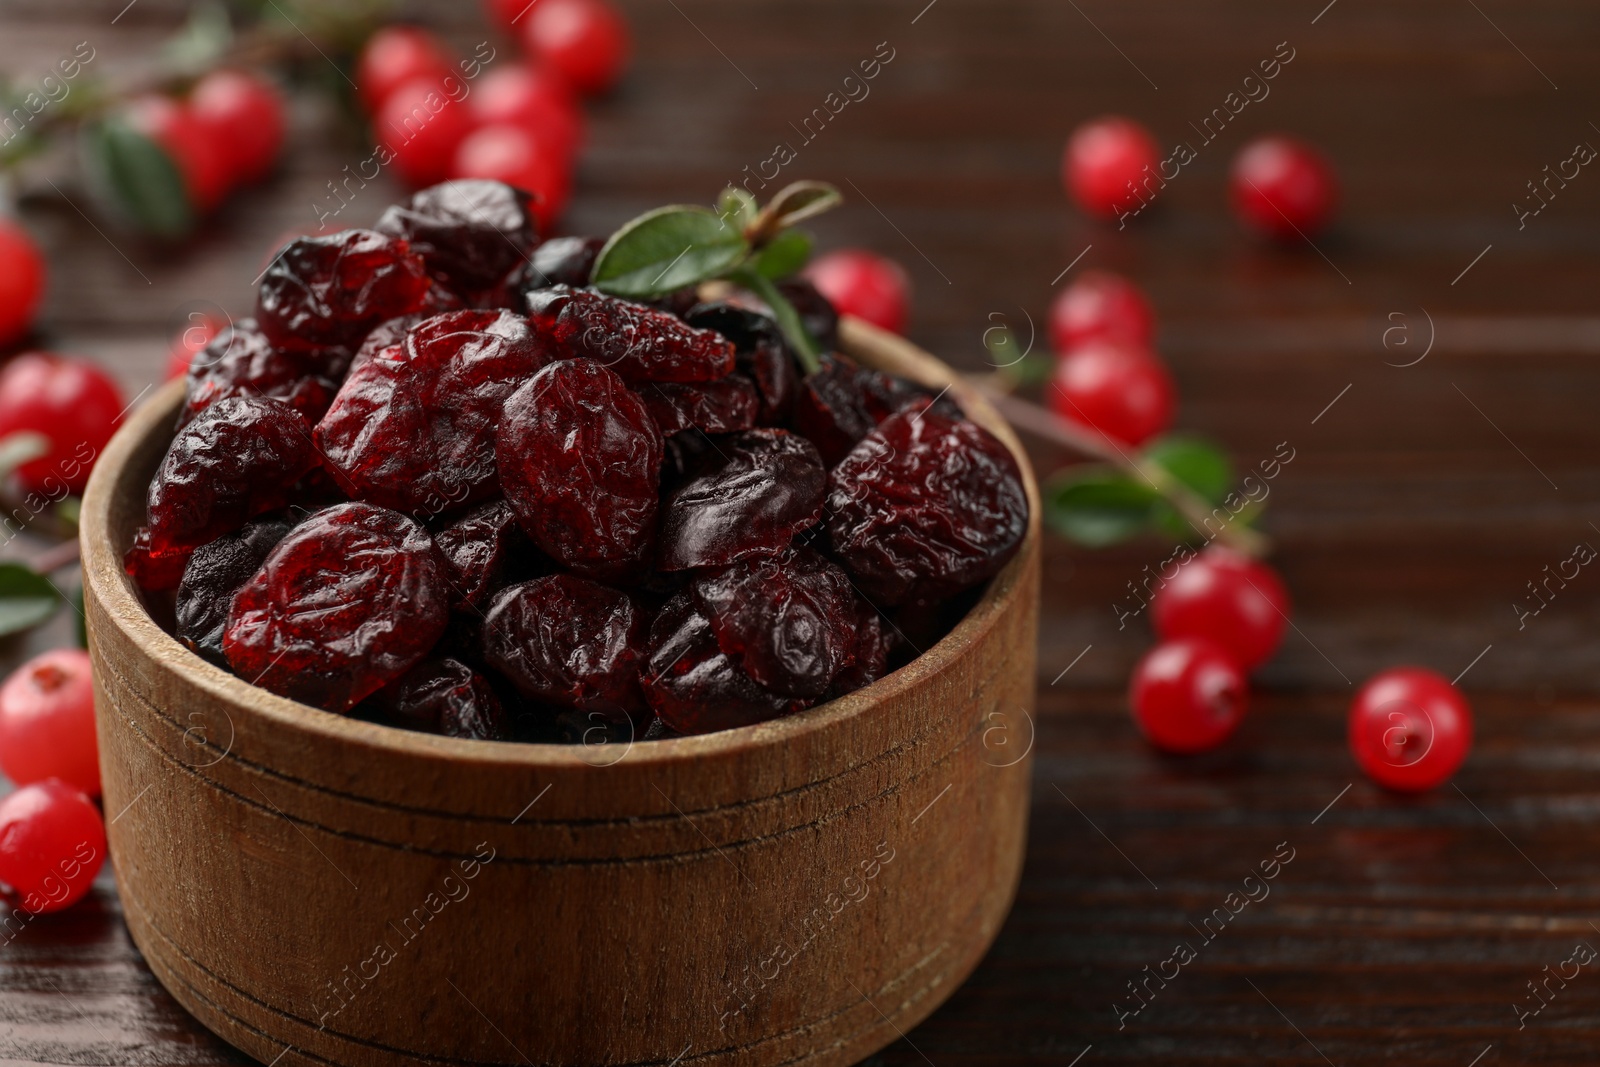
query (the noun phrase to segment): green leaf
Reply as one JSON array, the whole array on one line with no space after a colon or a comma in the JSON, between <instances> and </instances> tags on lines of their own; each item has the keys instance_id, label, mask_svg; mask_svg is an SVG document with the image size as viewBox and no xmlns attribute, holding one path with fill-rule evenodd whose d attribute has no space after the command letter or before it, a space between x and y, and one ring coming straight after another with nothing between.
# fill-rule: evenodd
<instances>
[{"instance_id":1,"label":"green leaf","mask_svg":"<svg viewBox=\"0 0 1600 1067\"><path fill-rule=\"evenodd\" d=\"M632 220L612 235L600 252L591 275L591 284L604 292L636 299L660 296L719 276L741 262L749 252L749 244L738 229L724 224L715 212L703 207L675 205L657 209Z\"/></svg>"},{"instance_id":2,"label":"green leaf","mask_svg":"<svg viewBox=\"0 0 1600 1067\"><path fill-rule=\"evenodd\" d=\"M771 230L785 229L799 222L830 210L842 203L843 198L838 189L830 184L818 181L804 180L792 183L776 193L761 214L763 220L771 219Z\"/></svg>"},{"instance_id":3,"label":"green leaf","mask_svg":"<svg viewBox=\"0 0 1600 1067\"><path fill-rule=\"evenodd\" d=\"M1051 357L1029 356L1003 367L1002 371L1020 386L1042 386L1050 380L1055 371L1055 362Z\"/></svg>"},{"instance_id":4,"label":"green leaf","mask_svg":"<svg viewBox=\"0 0 1600 1067\"><path fill-rule=\"evenodd\" d=\"M226 8L219 3L207 2L195 7L180 32L164 46L163 51L168 64L174 71L196 76L217 65L227 51L233 40L233 31Z\"/></svg>"},{"instance_id":5,"label":"green leaf","mask_svg":"<svg viewBox=\"0 0 1600 1067\"><path fill-rule=\"evenodd\" d=\"M1164 469L1208 503L1220 504L1234 486L1234 470L1226 454L1215 444L1203 438L1186 435L1171 435L1157 440L1145 450L1145 458Z\"/></svg>"},{"instance_id":6,"label":"green leaf","mask_svg":"<svg viewBox=\"0 0 1600 1067\"><path fill-rule=\"evenodd\" d=\"M49 579L18 562L0 563L0 637L29 630L49 619L61 604L62 598Z\"/></svg>"},{"instance_id":7,"label":"green leaf","mask_svg":"<svg viewBox=\"0 0 1600 1067\"><path fill-rule=\"evenodd\" d=\"M1123 541L1152 528L1161 498L1152 487L1110 467L1086 466L1071 469L1049 482L1044 493L1044 519L1051 528L1068 539L1089 547L1103 547Z\"/></svg>"},{"instance_id":8,"label":"green leaf","mask_svg":"<svg viewBox=\"0 0 1600 1067\"><path fill-rule=\"evenodd\" d=\"M50 440L41 434L30 431L21 431L0 438L0 482L6 478L20 466L48 454L50 447Z\"/></svg>"},{"instance_id":9,"label":"green leaf","mask_svg":"<svg viewBox=\"0 0 1600 1067\"><path fill-rule=\"evenodd\" d=\"M773 313L786 340L795 354L803 375L815 374L820 368L820 347L807 331L797 311L769 278L748 267L742 267L729 273L729 279L751 291L761 298Z\"/></svg>"},{"instance_id":10,"label":"green leaf","mask_svg":"<svg viewBox=\"0 0 1600 1067\"><path fill-rule=\"evenodd\" d=\"M717 202L717 211L720 219L724 220L728 225L742 232L758 215L757 201L753 194L741 187L729 186L720 195Z\"/></svg>"},{"instance_id":11,"label":"green leaf","mask_svg":"<svg viewBox=\"0 0 1600 1067\"><path fill-rule=\"evenodd\" d=\"M769 279L778 280L794 274L804 267L810 258L813 244L811 237L803 231L787 230L779 234L759 252L754 263L755 270Z\"/></svg>"},{"instance_id":12,"label":"green leaf","mask_svg":"<svg viewBox=\"0 0 1600 1067\"><path fill-rule=\"evenodd\" d=\"M122 119L114 117L85 128L82 143L82 156L91 191L107 212L129 227L163 237L174 238L186 235L195 221L178 168L169 155L151 139L135 131Z\"/></svg>"}]
</instances>

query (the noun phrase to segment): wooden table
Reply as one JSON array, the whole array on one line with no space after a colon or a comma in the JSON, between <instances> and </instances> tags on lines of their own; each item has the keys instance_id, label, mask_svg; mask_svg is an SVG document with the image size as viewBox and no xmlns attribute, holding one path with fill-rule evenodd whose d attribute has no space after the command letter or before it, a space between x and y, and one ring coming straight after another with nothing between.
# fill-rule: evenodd
<instances>
[{"instance_id":1,"label":"wooden table","mask_svg":"<svg viewBox=\"0 0 1600 1067\"><path fill-rule=\"evenodd\" d=\"M1600 176L1581 173L1520 228L1513 206L1580 141L1600 145L1598 10L1577 0L1128 4L1097 0L818 0L754 5L723 0L627 1L640 52L626 87L596 108L569 229L596 233L662 201L701 201L787 140L800 150L784 174L836 181L850 204L815 227L823 244L864 243L898 257L916 282L913 338L957 365L983 369L982 332L1001 320L1040 328L1053 291L1087 266L1123 269L1149 288L1162 317L1161 345L1182 387L1181 427L1217 437L1247 470L1285 444L1296 456L1271 485L1269 528L1295 602L1295 632L1262 675L1254 718L1225 750L1194 760L1163 759L1138 741L1120 691L1149 634L1142 620L1119 631L1112 604L1166 548L1152 541L1094 554L1052 544L1047 567L1031 850L1015 910L987 961L942 1010L873 1062L927 1064L1591 1064L1600 1058L1600 976L1592 965L1536 1003L1529 990L1600 933L1600 790L1600 658L1589 635L1600 621L1600 576L1583 573L1522 627L1514 605L1580 542L1600 544L1597 438ZM173 250L94 230L62 197L29 205L56 272L44 323L50 345L99 357L136 393L160 373L168 331L195 298L244 314L262 254L284 230L315 225L312 203L364 146L309 98L296 110L294 150L270 187L236 199L202 237ZM140 964L107 881L85 906L28 924L0 946L0 1063L213 1064L240 1060L186 1017ZM1477 747L1453 784L1418 800L1391 797L1362 780L1343 746L1343 715L1354 684L1400 661L1458 674L1479 715ZM1141 117L1168 143L1185 138L1261 61L1286 48L1295 56L1127 231L1087 223L1063 202L1056 169L1063 139L1076 122L1108 109ZM1347 194L1342 224L1315 248L1268 249L1242 236L1225 210L1226 163L1251 134L1289 130L1319 143L1337 163ZM0 67L27 76L89 39L106 67L135 58L175 25L179 4L144 0L111 25L120 2L84 10L13 0L0 7ZM870 90L803 145L794 129L882 41L895 53ZM1200 924L1272 856L1288 856L1264 899L1202 933ZM1132 993L1182 942L1196 955L1136 1013ZM485 37L475 14L439 5L424 14L465 47ZM368 223L394 193L374 185L345 214ZM1068 459L1039 448L1044 471Z\"/></svg>"}]
</instances>

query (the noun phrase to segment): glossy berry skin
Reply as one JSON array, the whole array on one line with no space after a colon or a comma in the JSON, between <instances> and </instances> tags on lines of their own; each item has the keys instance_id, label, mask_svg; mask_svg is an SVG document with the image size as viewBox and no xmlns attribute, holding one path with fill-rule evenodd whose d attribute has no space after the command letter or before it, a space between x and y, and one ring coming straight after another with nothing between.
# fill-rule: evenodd
<instances>
[{"instance_id":1,"label":"glossy berry skin","mask_svg":"<svg viewBox=\"0 0 1600 1067\"><path fill-rule=\"evenodd\" d=\"M33 915L62 910L88 894L107 854L105 831L100 812L86 795L63 781L50 779L24 786L0 801L0 881L10 886L20 898L22 907Z\"/></svg>"},{"instance_id":2,"label":"glossy berry skin","mask_svg":"<svg viewBox=\"0 0 1600 1067\"><path fill-rule=\"evenodd\" d=\"M381 28L370 37L359 58L356 75L359 96L368 113L373 115L396 89L412 79L423 79L437 85L453 73L451 60L443 44L432 33L414 26L394 25Z\"/></svg>"},{"instance_id":3,"label":"glossy berry skin","mask_svg":"<svg viewBox=\"0 0 1600 1067\"><path fill-rule=\"evenodd\" d=\"M284 247L266 270L258 287L256 319L267 338L278 347L297 350L338 346L354 348L381 322L426 308L433 284L424 261L406 242L366 229L354 229L317 237L299 237Z\"/></svg>"},{"instance_id":4,"label":"glossy berry skin","mask_svg":"<svg viewBox=\"0 0 1600 1067\"><path fill-rule=\"evenodd\" d=\"M543 231L549 231L564 211L570 193L571 181L568 160L564 153L524 126L502 123L479 128L464 137L455 150L449 166L449 176L459 179L487 179L503 183L533 196L532 208Z\"/></svg>"},{"instance_id":5,"label":"glossy berry skin","mask_svg":"<svg viewBox=\"0 0 1600 1067\"><path fill-rule=\"evenodd\" d=\"M191 650L212 662L226 666L222 642L234 594L253 577L272 550L293 528L288 520L271 518L247 524L236 532L224 535L196 549L188 561L176 594L174 635Z\"/></svg>"},{"instance_id":6,"label":"glossy berry skin","mask_svg":"<svg viewBox=\"0 0 1600 1067\"><path fill-rule=\"evenodd\" d=\"M375 133L393 154L392 167L404 181L414 187L431 186L451 176L451 164L459 145L473 130L466 103L452 98L439 81L428 78L414 78L396 87L379 107L374 122Z\"/></svg>"},{"instance_id":7,"label":"glossy berry skin","mask_svg":"<svg viewBox=\"0 0 1600 1067\"><path fill-rule=\"evenodd\" d=\"M481 505L442 528L434 536L445 565L445 576L451 590L451 605L454 610L479 615L490 595L504 584L503 578L514 562L527 560L533 553L508 502L502 499Z\"/></svg>"},{"instance_id":8,"label":"glossy berry skin","mask_svg":"<svg viewBox=\"0 0 1600 1067\"><path fill-rule=\"evenodd\" d=\"M451 658L424 660L373 696L372 702L388 721L403 728L446 736L479 740L509 740L512 733L510 720L488 681L464 662Z\"/></svg>"},{"instance_id":9,"label":"glossy berry skin","mask_svg":"<svg viewBox=\"0 0 1600 1067\"><path fill-rule=\"evenodd\" d=\"M1270 657L1280 643L1288 623L1289 603L1288 593L1273 568L1221 546L1213 546L1182 564L1176 575L1155 592L1151 602L1152 622L1161 640L1203 636L1224 647L1245 670L1252 670Z\"/></svg>"},{"instance_id":10,"label":"glossy berry skin","mask_svg":"<svg viewBox=\"0 0 1600 1067\"><path fill-rule=\"evenodd\" d=\"M535 139L570 161L581 145L583 137L581 110L561 76L547 67L515 64L507 66L497 66L483 74L468 100L474 123L479 127L501 124L520 126L534 135Z\"/></svg>"},{"instance_id":11,"label":"glossy berry skin","mask_svg":"<svg viewBox=\"0 0 1600 1067\"><path fill-rule=\"evenodd\" d=\"M1140 195L1148 199L1144 184L1152 174L1159 178L1160 155L1155 141L1143 126L1125 117L1107 116L1079 126L1072 134L1065 148L1062 165L1063 181L1068 192L1083 210L1090 215L1110 219L1140 206Z\"/></svg>"},{"instance_id":12,"label":"glossy berry skin","mask_svg":"<svg viewBox=\"0 0 1600 1067\"><path fill-rule=\"evenodd\" d=\"M497 181L453 180L416 192L406 206L390 205L374 226L375 231L407 241L412 251L422 257L431 276L463 297L493 288L536 253L539 243L539 225L527 194Z\"/></svg>"},{"instance_id":13,"label":"glossy berry skin","mask_svg":"<svg viewBox=\"0 0 1600 1067\"><path fill-rule=\"evenodd\" d=\"M51 778L59 779L92 796L100 793L93 691L88 653L74 649L58 649L36 656L14 671L0 688L0 767L8 778L20 785Z\"/></svg>"},{"instance_id":14,"label":"glossy berry skin","mask_svg":"<svg viewBox=\"0 0 1600 1067\"><path fill-rule=\"evenodd\" d=\"M132 100L126 107L124 116L129 125L159 145L172 160L180 175L190 204L199 215L206 215L216 208L230 188L231 179L228 151L221 138L192 111L188 104L160 95L149 95Z\"/></svg>"},{"instance_id":15,"label":"glossy berry skin","mask_svg":"<svg viewBox=\"0 0 1600 1067\"><path fill-rule=\"evenodd\" d=\"M47 453L18 467L16 476L23 489L60 499L69 494L82 494L94 462L116 429L124 403L121 390L110 376L89 361L42 353L28 353L14 358L0 372L0 438L23 431L41 434L49 441Z\"/></svg>"},{"instance_id":16,"label":"glossy berry skin","mask_svg":"<svg viewBox=\"0 0 1600 1067\"><path fill-rule=\"evenodd\" d=\"M1400 792L1423 792L1440 786L1452 777L1466 757L1473 739L1473 720L1470 706L1457 688L1441 676L1423 668L1403 667L1385 671L1368 680L1359 690L1351 706L1348 724L1348 739L1354 758L1365 774L1380 785Z\"/></svg>"},{"instance_id":17,"label":"glossy berry skin","mask_svg":"<svg viewBox=\"0 0 1600 1067\"><path fill-rule=\"evenodd\" d=\"M1052 305L1050 320L1050 337L1056 352L1065 354L1091 341L1107 341L1118 344L1147 347L1154 334L1155 318L1149 300L1138 286L1123 276L1104 271L1088 271L1062 291Z\"/></svg>"},{"instance_id":18,"label":"glossy berry skin","mask_svg":"<svg viewBox=\"0 0 1600 1067\"><path fill-rule=\"evenodd\" d=\"M556 358L586 358L613 370L630 384L654 381L705 382L725 378L735 367L734 345L713 331L692 328L671 313L596 292L560 286L532 291L527 298L528 314L537 331L547 340Z\"/></svg>"},{"instance_id":19,"label":"glossy berry skin","mask_svg":"<svg viewBox=\"0 0 1600 1067\"><path fill-rule=\"evenodd\" d=\"M1047 391L1049 403L1059 416L1095 431L1124 447L1137 447L1168 429L1172 423L1177 393L1165 365L1147 350L1101 342L1092 342L1065 355L1058 361L1056 372Z\"/></svg>"},{"instance_id":20,"label":"glossy berry skin","mask_svg":"<svg viewBox=\"0 0 1600 1067\"><path fill-rule=\"evenodd\" d=\"M44 291L46 269L43 257L30 236L12 220L0 218L0 347L9 345L24 336L31 327Z\"/></svg>"},{"instance_id":21,"label":"glossy berry skin","mask_svg":"<svg viewBox=\"0 0 1600 1067\"><path fill-rule=\"evenodd\" d=\"M202 77L191 93L189 106L195 118L221 152L229 186L253 183L265 177L277 159L283 144L286 126L285 106L282 97L271 83L256 75L236 70L217 70Z\"/></svg>"},{"instance_id":22,"label":"glossy berry skin","mask_svg":"<svg viewBox=\"0 0 1600 1067\"><path fill-rule=\"evenodd\" d=\"M841 249L819 257L805 269L804 275L840 314L852 315L888 331L903 334L908 319L910 299L910 282L903 269L894 261L864 249Z\"/></svg>"},{"instance_id":23,"label":"glossy berry skin","mask_svg":"<svg viewBox=\"0 0 1600 1067\"><path fill-rule=\"evenodd\" d=\"M1140 660L1131 679L1129 699L1135 722L1148 741L1164 751L1183 754L1198 753L1218 746L1237 729L1246 711L1248 694L1244 671L1221 646L1201 638L1181 638L1159 644Z\"/></svg>"},{"instance_id":24,"label":"glossy berry skin","mask_svg":"<svg viewBox=\"0 0 1600 1067\"><path fill-rule=\"evenodd\" d=\"M523 44L530 54L557 72L577 91L586 95L599 95L613 88L631 56L631 39L626 20L607 0L540 0L521 20Z\"/></svg>"},{"instance_id":25,"label":"glossy berry skin","mask_svg":"<svg viewBox=\"0 0 1600 1067\"><path fill-rule=\"evenodd\" d=\"M1309 145L1285 136L1262 137L1245 146L1234 160L1230 176L1230 193L1236 214L1246 225L1268 236L1287 242L1314 238L1324 230L1334 215L1339 197L1337 181L1333 169L1324 156Z\"/></svg>"},{"instance_id":26,"label":"glossy berry skin","mask_svg":"<svg viewBox=\"0 0 1600 1067\"><path fill-rule=\"evenodd\" d=\"M269 396L283 400L313 423L324 414L338 389L334 371L324 353L287 350L273 346L253 319L243 319L213 336L190 362L186 376L186 402L179 415L179 429L191 422L215 402L232 397ZM204 332L198 327L190 327L191 334Z\"/></svg>"}]
</instances>

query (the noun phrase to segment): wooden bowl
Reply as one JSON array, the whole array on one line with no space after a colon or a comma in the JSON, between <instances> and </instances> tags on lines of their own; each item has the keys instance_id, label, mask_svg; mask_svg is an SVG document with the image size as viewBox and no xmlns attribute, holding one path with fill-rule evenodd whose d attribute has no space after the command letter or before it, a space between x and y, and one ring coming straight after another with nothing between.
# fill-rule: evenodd
<instances>
[{"instance_id":1,"label":"wooden bowl","mask_svg":"<svg viewBox=\"0 0 1600 1067\"><path fill-rule=\"evenodd\" d=\"M119 563L143 512L146 486L170 439L181 386L169 385L122 428L95 469L82 512L85 594L111 855L129 930L158 979L205 1026L261 1061L276 1064L851 1065L916 1026L959 986L991 944L1014 896L1023 857L1030 784L1039 558L1038 492L1020 445L995 413L932 358L899 339L851 321L844 347L863 362L945 387L1018 455L1033 511L1025 544L967 617L916 661L857 693L786 719L707 736L599 747L477 742L413 733L326 713L270 694L199 659L151 621Z\"/></svg>"}]
</instances>

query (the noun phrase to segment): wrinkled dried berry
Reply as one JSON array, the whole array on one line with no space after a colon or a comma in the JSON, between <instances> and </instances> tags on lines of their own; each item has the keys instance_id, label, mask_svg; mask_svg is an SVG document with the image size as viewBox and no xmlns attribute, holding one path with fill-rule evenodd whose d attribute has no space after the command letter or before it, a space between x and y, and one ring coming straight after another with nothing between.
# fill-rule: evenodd
<instances>
[{"instance_id":1,"label":"wrinkled dried berry","mask_svg":"<svg viewBox=\"0 0 1600 1067\"><path fill-rule=\"evenodd\" d=\"M538 244L537 221L530 207L530 195L501 182L477 179L451 180L416 192L407 206L391 205L374 226L378 232L403 239L423 258L431 275L463 297L495 286L530 255Z\"/></svg>"},{"instance_id":2,"label":"wrinkled dried berry","mask_svg":"<svg viewBox=\"0 0 1600 1067\"><path fill-rule=\"evenodd\" d=\"M637 579L646 567L655 536L663 441L645 406L614 372L590 360L566 360L548 365L506 401L496 440L501 484L523 528L543 552L575 572L603 580Z\"/></svg>"},{"instance_id":3,"label":"wrinkled dried berry","mask_svg":"<svg viewBox=\"0 0 1600 1067\"><path fill-rule=\"evenodd\" d=\"M504 674L526 697L619 720L644 709L637 678L647 629L645 613L630 595L586 579L568 575L552 575L505 589L494 598L482 627L485 660Z\"/></svg>"},{"instance_id":4,"label":"wrinkled dried berry","mask_svg":"<svg viewBox=\"0 0 1600 1067\"><path fill-rule=\"evenodd\" d=\"M699 611L710 623L720 650L734 660L755 682L782 696L820 697L855 654L856 596L845 573L812 549L786 550L779 556L747 561L698 578L691 587Z\"/></svg>"},{"instance_id":5,"label":"wrinkled dried berry","mask_svg":"<svg viewBox=\"0 0 1600 1067\"><path fill-rule=\"evenodd\" d=\"M481 609L490 594L502 585L509 566L515 562L514 557L526 557L535 553L517 524L514 512L505 500L497 500L483 505L438 531L435 540L446 565L446 576L452 591L452 608L456 610Z\"/></svg>"},{"instance_id":6,"label":"wrinkled dried berry","mask_svg":"<svg viewBox=\"0 0 1600 1067\"><path fill-rule=\"evenodd\" d=\"M853 628L854 632L854 644L851 661L835 678L825 698L832 699L856 691L886 675L890 655L895 643L896 635L871 604L858 596L855 600Z\"/></svg>"},{"instance_id":7,"label":"wrinkled dried berry","mask_svg":"<svg viewBox=\"0 0 1600 1067\"><path fill-rule=\"evenodd\" d=\"M528 312L537 330L548 339L554 352L568 358L585 357L610 368L630 382L662 381L703 382L723 378L734 369L734 345L713 331L692 328L669 313L589 290L556 287L528 294Z\"/></svg>"},{"instance_id":8,"label":"wrinkled dried berry","mask_svg":"<svg viewBox=\"0 0 1600 1067\"><path fill-rule=\"evenodd\" d=\"M709 621L698 612L690 595L678 594L664 606L650 628L648 658L640 676L648 704L670 729L685 735L700 734L758 723L798 711L809 705L808 699L783 697L760 686L721 651Z\"/></svg>"},{"instance_id":9,"label":"wrinkled dried berry","mask_svg":"<svg viewBox=\"0 0 1600 1067\"><path fill-rule=\"evenodd\" d=\"M716 302L697 306L686 315L686 321L699 328L713 329L735 344L737 368L753 381L760 396L761 404L758 419L761 425L787 424L799 383L799 376L795 359L784 340L775 320L768 316L728 302Z\"/></svg>"},{"instance_id":10,"label":"wrinkled dried berry","mask_svg":"<svg viewBox=\"0 0 1600 1067\"><path fill-rule=\"evenodd\" d=\"M419 323L432 316L419 312L414 312L386 320L371 329L339 375L341 379L361 363L388 348L403 343L407 334Z\"/></svg>"},{"instance_id":11,"label":"wrinkled dried berry","mask_svg":"<svg viewBox=\"0 0 1600 1067\"><path fill-rule=\"evenodd\" d=\"M259 286L256 317L267 336L279 347L298 349L357 345L373 326L389 318L421 310L438 297L422 259L406 243L369 230L354 229L322 237L301 237L284 248L266 271Z\"/></svg>"},{"instance_id":12,"label":"wrinkled dried berry","mask_svg":"<svg viewBox=\"0 0 1600 1067\"><path fill-rule=\"evenodd\" d=\"M327 371L342 360L325 352L281 350L272 345L253 319L246 319L222 330L195 356L186 377L186 403L180 411L178 425L180 429L217 401L237 396L267 396L283 399L313 423L326 411L339 385Z\"/></svg>"},{"instance_id":13,"label":"wrinkled dried berry","mask_svg":"<svg viewBox=\"0 0 1600 1067\"><path fill-rule=\"evenodd\" d=\"M603 238L585 237L562 237L546 241L535 250L530 260L518 269L513 281L520 285L524 293L556 286L582 287L587 285L598 255L605 242Z\"/></svg>"},{"instance_id":14,"label":"wrinkled dried berry","mask_svg":"<svg viewBox=\"0 0 1600 1067\"><path fill-rule=\"evenodd\" d=\"M777 283L777 287L799 314L803 326L807 332L825 351L838 349L839 345L838 327L839 321L838 313L830 301L820 293L810 281L800 277L794 277Z\"/></svg>"},{"instance_id":15,"label":"wrinkled dried berry","mask_svg":"<svg viewBox=\"0 0 1600 1067\"><path fill-rule=\"evenodd\" d=\"M759 429L722 439L716 446L723 460L714 470L691 479L671 494L663 510L658 565L664 570L723 566L745 559L776 554L788 546L795 535L817 521L821 513L827 477L814 445L797 435L778 429Z\"/></svg>"},{"instance_id":16,"label":"wrinkled dried berry","mask_svg":"<svg viewBox=\"0 0 1600 1067\"><path fill-rule=\"evenodd\" d=\"M234 594L254 575L270 552L293 527L289 520L273 519L249 523L235 533L225 535L197 549L190 558L177 592L175 634L187 647L216 664L227 665L222 650L222 639Z\"/></svg>"},{"instance_id":17,"label":"wrinkled dried berry","mask_svg":"<svg viewBox=\"0 0 1600 1067\"><path fill-rule=\"evenodd\" d=\"M644 383L639 388L639 395L663 435L670 436L692 428L711 434L729 433L749 429L755 425L761 403L755 387L748 378L735 374L718 381L699 384L671 383Z\"/></svg>"},{"instance_id":18,"label":"wrinkled dried berry","mask_svg":"<svg viewBox=\"0 0 1600 1067\"><path fill-rule=\"evenodd\" d=\"M1005 445L978 425L923 408L890 416L837 466L829 477L828 530L836 552L864 594L880 606L937 601L988 579L1014 555L1027 529L1028 505L1017 464Z\"/></svg>"},{"instance_id":19,"label":"wrinkled dried berry","mask_svg":"<svg viewBox=\"0 0 1600 1067\"><path fill-rule=\"evenodd\" d=\"M402 342L364 360L350 372L328 412L316 428L316 442L340 485L352 496L412 514L432 515L485 498L494 492L496 474L494 437L503 402L545 363L543 349L523 317L502 311L456 311L421 321Z\"/></svg>"},{"instance_id":20,"label":"wrinkled dried berry","mask_svg":"<svg viewBox=\"0 0 1600 1067\"><path fill-rule=\"evenodd\" d=\"M889 415L933 400L937 412L952 418L962 417L959 407L946 396L876 370L861 367L840 354L824 354L819 371L806 377L799 387L793 410L794 429L815 443L830 468L836 465L856 444Z\"/></svg>"},{"instance_id":21,"label":"wrinkled dried berry","mask_svg":"<svg viewBox=\"0 0 1600 1067\"><path fill-rule=\"evenodd\" d=\"M429 653L445 631L449 615L449 590L442 562L430 536L420 525L399 513L363 503L349 503L320 511L295 528L268 556L258 573L236 593L223 640L227 662L239 676L276 694L341 713L407 671Z\"/></svg>"},{"instance_id":22,"label":"wrinkled dried berry","mask_svg":"<svg viewBox=\"0 0 1600 1067\"><path fill-rule=\"evenodd\" d=\"M506 740L511 738L511 723L492 687L484 677L460 660L444 657L424 660L373 695L372 704L387 721L407 729L446 736L482 740Z\"/></svg>"},{"instance_id":23,"label":"wrinkled dried berry","mask_svg":"<svg viewBox=\"0 0 1600 1067\"><path fill-rule=\"evenodd\" d=\"M236 529L253 516L288 504L291 486L319 462L304 416L279 399L259 397L237 397L218 401L176 435L151 483L147 499L147 520L125 562L130 573L148 589L171 588L181 577L183 563L194 549Z\"/></svg>"}]
</instances>

